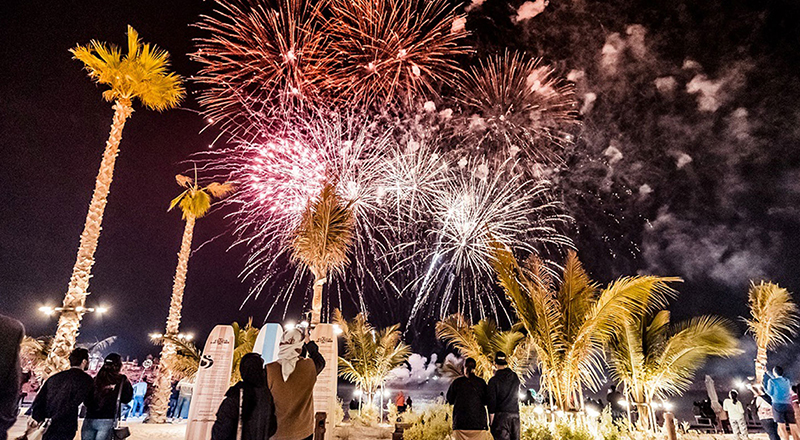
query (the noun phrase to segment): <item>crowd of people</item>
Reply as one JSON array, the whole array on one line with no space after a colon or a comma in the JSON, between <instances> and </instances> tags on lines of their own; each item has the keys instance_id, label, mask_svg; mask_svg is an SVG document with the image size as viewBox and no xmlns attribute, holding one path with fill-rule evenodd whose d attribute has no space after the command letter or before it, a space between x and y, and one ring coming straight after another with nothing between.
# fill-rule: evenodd
<instances>
[{"instance_id":1,"label":"crowd of people","mask_svg":"<svg viewBox=\"0 0 800 440\"><path fill-rule=\"evenodd\" d=\"M242 358L239 367L241 380L229 389L219 407L212 431L211 440L311 440L314 434L315 416L313 404L313 389L319 374L326 365L317 345L309 339L309 334L299 328L283 333L277 361L265 365L260 353L249 353ZM146 409L151 389L144 380L133 384L122 371L123 363L120 355L113 353L107 356L94 378L88 374L89 352L84 348L75 348L69 356L70 368L52 375L43 383L30 407L26 435L41 434L43 440L73 440L78 432L80 409L85 407L85 416L80 429L80 440L108 440L126 436L119 422L129 416L141 416ZM0 315L0 333L14 338L0 338L0 412L0 440L6 440L8 430L17 421L20 387L19 346L25 331L18 321ZM185 417L194 389L190 380L174 382L168 413L170 417Z\"/></svg>"}]
</instances>

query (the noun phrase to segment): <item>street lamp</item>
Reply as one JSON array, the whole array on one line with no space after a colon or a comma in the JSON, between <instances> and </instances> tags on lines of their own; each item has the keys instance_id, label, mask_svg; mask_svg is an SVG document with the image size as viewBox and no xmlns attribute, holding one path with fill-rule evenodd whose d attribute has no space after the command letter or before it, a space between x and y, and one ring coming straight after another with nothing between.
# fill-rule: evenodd
<instances>
[{"instance_id":1,"label":"street lamp","mask_svg":"<svg viewBox=\"0 0 800 440\"><path fill-rule=\"evenodd\" d=\"M84 313L96 313L99 315L101 315L108 312L108 307L103 306L93 307L85 307L81 306L73 307L59 307L43 306L38 308L38 310L47 316L52 316L57 313L69 312L73 312L81 314Z\"/></svg>"}]
</instances>

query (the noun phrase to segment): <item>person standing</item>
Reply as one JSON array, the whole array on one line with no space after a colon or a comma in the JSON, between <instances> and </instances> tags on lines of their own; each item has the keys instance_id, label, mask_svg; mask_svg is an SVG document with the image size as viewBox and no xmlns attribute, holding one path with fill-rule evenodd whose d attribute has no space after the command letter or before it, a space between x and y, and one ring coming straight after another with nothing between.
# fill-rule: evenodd
<instances>
[{"instance_id":1,"label":"person standing","mask_svg":"<svg viewBox=\"0 0 800 440\"><path fill-rule=\"evenodd\" d=\"M20 388L20 376L21 372L19 356L20 352L20 345L24 336L24 327L19 321L4 315L0 315L0 440L7 440L7 430L12 427L17 420L18 410L18 399Z\"/></svg>"},{"instance_id":2,"label":"person standing","mask_svg":"<svg viewBox=\"0 0 800 440\"><path fill-rule=\"evenodd\" d=\"M315 416L313 402L313 389L319 373L324 369L325 361L319 352L317 344L310 340L308 334L303 334L300 329L296 328L283 333L279 347L278 360L267 365L267 381L274 400L275 410L277 421L277 431L270 440L297 440L312 439L314 434ZM304 352L308 357L303 357Z\"/></svg>"},{"instance_id":3,"label":"person standing","mask_svg":"<svg viewBox=\"0 0 800 440\"><path fill-rule=\"evenodd\" d=\"M745 411L741 402L738 398L738 392L735 390L730 390L728 398L723 401L723 410L727 412L733 434L736 435L737 440L748 440L747 424L745 418Z\"/></svg>"},{"instance_id":4,"label":"person standing","mask_svg":"<svg viewBox=\"0 0 800 440\"><path fill-rule=\"evenodd\" d=\"M497 352L494 361L496 369L494 376L489 380L488 389L487 405L490 419L491 431L494 440L520 440L520 424L518 395L520 384L519 378L508 366L506 354L502 352Z\"/></svg>"},{"instance_id":5,"label":"person standing","mask_svg":"<svg viewBox=\"0 0 800 440\"><path fill-rule=\"evenodd\" d=\"M778 424L778 432L782 440L789 440L789 432L796 439L800 439L800 432L797 425L794 412L791 401L791 385L789 380L782 376L784 372L782 366L775 366L771 374L766 370L763 380L763 386L767 395L769 395L772 401L772 408L774 421Z\"/></svg>"},{"instance_id":6,"label":"person standing","mask_svg":"<svg viewBox=\"0 0 800 440\"><path fill-rule=\"evenodd\" d=\"M77 348L69 354L70 369L54 374L43 385L37 394L31 406L31 420L28 428L35 428L47 419L51 421L43 436L43 440L73 440L78 428L78 416L79 406L87 400L93 389L93 378L85 372L88 367L89 359L89 351L84 348Z\"/></svg>"},{"instance_id":7,"label":"person standing","mask_svg":"<svg viewBox=\"0 0 800 440\"><path fill-rule=\"evenodd\" d=\"M405 396L404 394L401 390L396 397L395 400L395 405L399 414L404 413L406 409Z\"/></svg>"},{"instance_id":8,"label":"person standing","mask_svg":"<svg viewBox=\"0 0 800 440\"><path fill-rule=\"evenodd\" d=\"M451 384L447 391L446 398L447 403L453 405L453 440L488 440L488 428L486 407L488 390L486 382L481 378L475 375L476 361L471 358L466 358L464 365L464 376L456 378Z\"/></svg>"},{"instance_id":9,"label":"person standing","mask_svg":"<svg viewBox=\"0 0 800 440\"><path fill-rule=\"evenodd\" d=\"M120 354L112 353L105 358L104 363L94 379L93 392L89 394L86 404L87 410L86 417L82 426L81 435L82 440L110 440L113 433L115 420L119 415L121 403L130 402L133 396L133 390L131 384L125 375L121 374L122 362Z\"/></svg>"},{"instance_id":10,"label":"person standing","mask_svg":"<svg viewBox=\"0 0 800 440\"><path fill-rule=\"evenodd\" d=\"M211 440L237 440L237 430L241 413L241 440L268 440L277 430L277 422L272 394L267 385L266 373L261 355L257 353L248 353L242 357L239 368L242 380L228 390L216 414L216 419L212 427Z\"/></svg>"},{"instance_id":11,"label":"person standing","mask_svg":"<svg viewBox=\"0 0 800 440\"><path fill-rule=\"evenodd\" d=\"M134 385L133 386L133 401L130 408L128 412L128 417L137 417L141 416L144 410L145 402L145 395L147 394L148 386L147 381L142 380Z\"/></svg>"},{"instance_id":12,"label":"person standing","mask_svg":"<svg viewBox=\"0 0 800 440\"><path fill-rule=\"evenodd\" d=\"M754 394L756 394L755 401L755 405L758 417L762 427L770 440L781 440L778 434L777 425L774 420L772 410L771 399L768 395L762 394L752 387Z\"/></svg>"}]
</instances>

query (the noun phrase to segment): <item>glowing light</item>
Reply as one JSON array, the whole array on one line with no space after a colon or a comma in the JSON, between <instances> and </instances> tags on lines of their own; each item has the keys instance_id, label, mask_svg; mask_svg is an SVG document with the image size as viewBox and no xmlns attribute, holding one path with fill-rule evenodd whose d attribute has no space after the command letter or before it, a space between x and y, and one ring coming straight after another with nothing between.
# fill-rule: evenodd
<instances>
[{"instance_id":1,"label":"glowing light","mask_svg":"<svg viewBox=\"0 0 800 440\"><path fill-rule=\"evenodd\" d=\"M290 321L286 323L285 323L284 327L286 331L292 330L296 328L296 324L294 322Z\"/></svg>"}]
</instances>

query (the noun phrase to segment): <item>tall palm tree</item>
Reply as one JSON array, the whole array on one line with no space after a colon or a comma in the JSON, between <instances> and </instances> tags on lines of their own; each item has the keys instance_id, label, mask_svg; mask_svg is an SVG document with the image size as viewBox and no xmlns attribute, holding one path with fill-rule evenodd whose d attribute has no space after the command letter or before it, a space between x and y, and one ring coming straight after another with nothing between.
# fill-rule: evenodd
<instances>
[{"instance_id":1,"label":"tall palm tree","mask_svg":"<svg viewBox=\"0 0 800 440\"><path fill-rule=\"evenodd\" d=\"M228 183L221 184L214 182L204 187L198 185L195 171L195 179L181 175L176 176L177 184L186 189L170 202L169 211L180 205L185 224L174 282L165 335L174 336L178 334L185 286L194 227L197 219L202 217L210 210L212 198L221 198L233 191L233 186ZM176 347L169 338L164 341L160 357L159 372L155 385L155 389L151 406L151 420L155 423L162 423L166 421L166 413L168 406L171 383L171 375L170 366L176 351Z\"/></svg>"},{"instance_id":2,"label":"tall palm tree","mask_svg":"<svg viewBox=\"0 0 800 440\"><path fill-rule=\"evenodd\" d=\"M745 319L748 326L748 332L752 334L757 346L757 356L755 362L755 368L757 383L761 383L767 364L769 350L773 350L791 341L796 334L800 323L797 304L793 300L790 292L776 284L762 281L757 284L751 281L751 285L748 294L751 319Z\"/></svg>"},{"instance_id":3,"label":"tall palm tree","mask_svg":"<svg viewBox=\"0 0 800 440\"><path fill-rule=\"evenodd\" d=\"M518 318L528 332L536 355L542 386L548 390L552 400L560 409L573 409L582 406L584 385L595 391L602 383L603 346L621 328L620 323L628 316L646 311L650 304L661 305L673 291L667 284L680 279L650 276L622 277L602 290L592 282L579 261L576 253L571 251L567 258L560 287L557 288L540 259L532 257L521 268L510 250L497 244L494 249L493 265L499 280L514 308Z\"/></svg>"},{"instance_id":4,"label":"tall palm tree","mask_svg":"<svg viewBox=\"0 0 800 440\"><path fill-rule=\"evenodd\" d=\"M303 213L299 226L295 232L292 244L292 259L298 262L309 269L314 276L312 307L312 323L321 323L322 293L323 286L327 281L328 273L342 271L348 262L348 252L354 240L355 218L351 203L347 203L336 193L335 185L328 183L323 188L319 196L310 202Z\"/></svg>"},{"instance_id":5,"label":"tall palm tree","mask_svg":"<svg viewBox=\"0 0 800 440\"><path fill-rule=\"evenodd\" d=\"M501 331L493 320L480 320L476 325L470 325L462 314L454 314L438 322L436 326L436 334L437 338L453 345L459 352L462 357L475 359L477 365L475 373L486 380L492 377L493 371L493 362L496 352L501 351L505 353L510 367L514 372L523 377L529 375L533 358L529 341L525 334L520 329L522 324L517 324L507 331Z\"/></svg>"},{"instance_id":6,"label":"tall palm tree","mask_svg":"<svg viewBox=\"0 0 800 440\"><path fill-rule=\"evenodd\" d=\"M71 50L74 57L83 63L90 77L97 83L110 86L102 95L105 100L113 103L114 115L110 133L106 145L80 241L77 257L63 305L66 310L60 316L52 350L47 360L46 374L68 368L67 358L75 343L84 310L84 305L101 228L102 221L124 126L133 111L133 101L137 100L146 108L161 111L177 106L185 94L180 76L168 71L170 54L154 46L141 42L137 32L128 25L128 53L123 55L118 47L93 40L86 46L77 46Z\"/></svg>"},{"instance_id":7,"label":"tall palm tree","mask_svg":"<svg viewBox=\"0 0 800 440\"><path fill-rule=\"evenodd\" d=\"M334 313L334 322L340 326L344 343L344 355L339 357L339 376L352 382L371 397L385 381L391 370L397 367L407 360L410 354L410 347L402 342L398 324L382 329L375 329L367 320L365 315L360 313L351 321L346 321L337 309Z\"/></svg>"},{"instance_id":8,"label":"tall palm tree","mask_svg":"<svg viewBox=\"0 0 800 440\"><path fill-rule=\"evenodd\" d=\"M608 345L610 373L615 382L623 383L627 392L638 407L641 422L647 424L652 414L649 410L654 398L664 398L668 396L682 394L691 384L692 377L710 355L726 357L740 354L738 340L734 333L732 323L720 317L706 315L693 318L670 326L670 313L666 310L661 310L656 313L635 314L622 321L622 327L609 341Z\"/></svg>"}]
</instances>

